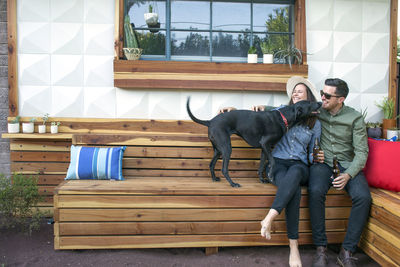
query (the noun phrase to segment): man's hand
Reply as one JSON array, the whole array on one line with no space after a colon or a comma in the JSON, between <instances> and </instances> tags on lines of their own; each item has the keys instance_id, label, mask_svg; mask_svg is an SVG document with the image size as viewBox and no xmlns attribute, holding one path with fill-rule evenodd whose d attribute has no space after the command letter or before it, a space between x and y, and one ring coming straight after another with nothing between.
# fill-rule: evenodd
<instances>
[{"instance_id":1,"label":"man's hand","mask_svg":"<svg viewBox=\"0 0 400 267\"><path fill-rule=\"evenodd\" d=\"M265 106L263 105L259 105L257 106L253 106L251 110L253 111L257 111L255 112L260 111L265 111Z\"/></svg>"},{"instance_id":2,"label":"man's hand","mask_svg":"<svg viewBox=\"0 0 400 267\"><path fill-rule=\"evenodd\" d=\"M236 108L232 107L223 107L225 108L221 108L218 113L219 114L232 111L232 110L236 110Z\"/></svg>"},{"instance_id":3,"label":"man's hand","mask_svg":"<svg viewBox=\"0 0 400 267\"><path fill-rule=\"evenodd\" d=\"M334 179L332 183L334 188L338 190L342 190L346 185L351 178L349 174L345 173L340 174L338 177Z\"/></svg>"}]
</instances>

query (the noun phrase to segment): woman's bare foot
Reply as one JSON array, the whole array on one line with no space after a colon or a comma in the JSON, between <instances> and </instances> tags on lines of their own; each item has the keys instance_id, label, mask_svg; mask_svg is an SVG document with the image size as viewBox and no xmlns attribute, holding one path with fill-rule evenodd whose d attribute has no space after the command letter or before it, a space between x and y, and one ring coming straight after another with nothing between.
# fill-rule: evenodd
<instances>
[{"instance_id":1,"label":"woman's bare foot","mask_svg":"<svg viewBox=\"0 0 400 267\"><path fill-rule=\"evenodd\" d=\"M270 210L267 215L261 223L262 228L261 229L261 236L266 238L268 240L272 239L271 238L271 231L272 223L275 218L279 213L274 209L270 209Z\"/></svg>"},{"instance_id":2,"label":"woman's bare foot","mask_svg":"<svg viewBox=\"0 0 400 267\"><path fill-rule=\"evenodd\" d=\"M298 248L298 243L296 239L289 239L290 252L289 259L289 266L292 267L302 267L301 259L300 254Z\"/></svg>"}]
</instances>

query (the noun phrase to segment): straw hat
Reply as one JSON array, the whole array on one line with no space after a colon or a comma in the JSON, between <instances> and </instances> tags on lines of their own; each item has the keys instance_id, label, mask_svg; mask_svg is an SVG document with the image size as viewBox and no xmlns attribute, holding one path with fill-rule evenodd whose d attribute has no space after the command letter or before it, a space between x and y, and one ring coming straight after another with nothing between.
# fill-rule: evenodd
<instances>
[{"instance_id":1,"label":"straw hat","mask_svg":"<svg viewBox=\"0 0 400 267\"><path fill-rule=\"evenodd\" d=\"M316 100L317 101L321 101L321 97L319 93L316 89L314 85L307 79L304 78L300 76L293 76L287 81L286 88L288 97L290 98L292 97L292 93L294 89L297 84L302 83L306 85L310 90L314 96Z\"/></svg>"}]
</instances>

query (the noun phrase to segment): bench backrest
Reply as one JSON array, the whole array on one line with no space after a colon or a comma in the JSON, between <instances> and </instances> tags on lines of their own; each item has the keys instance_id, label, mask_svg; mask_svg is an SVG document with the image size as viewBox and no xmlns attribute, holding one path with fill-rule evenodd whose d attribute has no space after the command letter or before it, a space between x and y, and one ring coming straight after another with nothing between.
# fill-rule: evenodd
<instances>
[{"instance_id":1,"label":"bench backrest","mask_svg":"<svg viewBox=\"0 0 400 267\"><path fill-rule=\"evenodd\" d=\"M127 134L75 134L71 142L76 145L91 146L127 146L124 156L123 163L123 173L125 178L144 177L206 177L210 179L209 164L213 155L213 150L210 142L206 134L168 133L161 133L157 132L149 133L138 132ZM232 138L232 144L233 150L229 166L231 177L250 178L257 178L257 170L259 165L260 149L252 148L239 137L234 135ZM221 170L222 160L218 160L215 170ZM219 171L215 171L217 175L221 175Z\"/></svg>"}]
</instances>

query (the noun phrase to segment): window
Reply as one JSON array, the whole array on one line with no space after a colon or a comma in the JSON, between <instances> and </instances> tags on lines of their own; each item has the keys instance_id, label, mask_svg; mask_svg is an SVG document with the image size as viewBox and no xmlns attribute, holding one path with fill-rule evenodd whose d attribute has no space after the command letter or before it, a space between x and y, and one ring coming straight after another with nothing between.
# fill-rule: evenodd
<instances>
[{"instance_id":1,"label":"window","mask_svg":"<svg viewBox=\"0 0 400 267\"><path fill-rule=\"evenodd\" d=\"M252 46L256 47L258 55L262 57L261 43L265 43L267 47L272 53L294 44L295 27L294 22L294 0L263 0L241 1L229 0L225 1L217 0L206 1L174 0L155 1L125 0L124 15L129 15L131 23L136 34L139 45L144 50L141 59L146 60L198 61L219 62L246 62L248 49ZM149 12L149 6L153 7L152 12L158 14L157 24L146 24L144 14Z\"/></svg>"}]
</instances>

